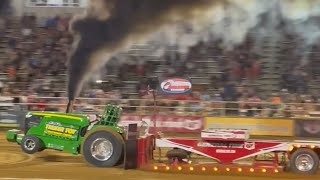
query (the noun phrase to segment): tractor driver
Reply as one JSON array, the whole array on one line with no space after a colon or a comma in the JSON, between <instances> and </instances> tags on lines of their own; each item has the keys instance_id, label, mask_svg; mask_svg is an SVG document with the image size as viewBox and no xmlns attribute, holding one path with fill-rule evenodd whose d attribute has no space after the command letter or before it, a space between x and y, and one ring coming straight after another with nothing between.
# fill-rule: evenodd
<instances>
[{"instance_id":1,"label":"tractor driver","mask_svg":"<svg viewBox=\"0 0 320 180\"><path fill-rule=\"evenodd\" d=\"M93 126L94 125L99 122L101 116L99 115L88 115L89 122L90 124L88 128L89 131Z\"/></svg>"}]
</instances>

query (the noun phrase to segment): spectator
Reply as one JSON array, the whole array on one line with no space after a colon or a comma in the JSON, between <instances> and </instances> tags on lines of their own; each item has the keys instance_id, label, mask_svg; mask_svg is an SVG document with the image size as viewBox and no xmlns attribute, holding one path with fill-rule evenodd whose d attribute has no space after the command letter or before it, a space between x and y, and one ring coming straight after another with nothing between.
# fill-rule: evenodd
<instances>
[{"instance_id":1,"label":"spectator","mask_svg":"<svg viewBox=\"0 0 320 180\"><path fill-rule=\"evenodd\" d=\"M0 82L0 96L2 94L4 86L4 84L1 80Z\"/></svg>"},{"instance_id":2,"label":"spectator","mask_svg":"<svg viewBox=\"0 0 320 180\"><path fill-rule=\"evenodd\" d=\"M261 72L261 64L259 60L254 60L256 61L253 61L251 73L250 79L256 80L259 76Z\"/></svg>"},{"instance_id":3,"label":"spectator","mask_svg":"<svg viewBox=\"0 0 320 180\"><path fill-rule=\"evenodd\" d=\"M168 47L164 56L158 55L141 48L114 57L113 65L107 69L107 83L99 85L88 86L92 90L88 93L82 93L81 96L98 99L79 103L84 107L88 105L100 105L106 102L104 98L114 101L123 98L131 98L136 93L135 98L152 99L152 95L148 93L148 87L145 81L146 77L154 76L162 77L185 76L200 77L200 82L192 81L197 85L201 86L200 91L187 95L165 97L165 99L178 100L173 103L165 100L159 105L177 107L184 104L190 105L195 112L199 113L200 109L208 105L199 101L211 100L228 102L225 107L235 109L239 108L235 101L247 101L239 104L241 109L255 109L245 113L251 116L259 114L262 107L258 104L264 99L258 90L252 88L246 79L253 80L259 79L263 68L257 52L250 54L253 50L250 39L237 46L232 50L225 50L222 40L213 40L207 43L201 42L190 48L189 52L185 54L176 51L174 47ZM48 96L53 97L55 91L65 91L65 81L67 52L69 51L72 40L72 36L68 33L67 28L70 17L61 15L46 19L45 27L38 27L36 23L37 19L33 14L25 14L21 20L19 34L13 32L10 36L6 50L7 61L1 63L1 72L8 73L9 77L8 83L4 81L5 86L1 87L4 94L8 95L24 92L30 90L29 94L36 94L36 96ZM283 87L278 88L287 88L289 93L307 94L310 80L307 68L293 65L294 71L287 71L280 69L280 71L289 72L283 75ZM287 99L279 95L266 94L270 99L272 105L268 107L271 115L280 114L279 110ZM56 101L36 101L36 97L30 99L39 106L31 106L35 109L46 109L53 110L53 107L46 105ZM290 107L293 109L306 108L310 99L296 99L291 102L303 102L302 106ZM222 108L222 103L210 103L212 108ZM137 103L133 101L123 102L131 106ZM4 26L7 19L0 21L0 28ZM210 97L208 91L216 92L217 95ZM289 49L285 56L293 55ZM210 79L209 82L203 82L202 79ZM196 100L192 103L187 103L188 100ZM61 99L58 103L65 103ZM157 51L152 46L152 51ZM216 65L211 64L216 61Z\"/></svg>"}]
</instances>

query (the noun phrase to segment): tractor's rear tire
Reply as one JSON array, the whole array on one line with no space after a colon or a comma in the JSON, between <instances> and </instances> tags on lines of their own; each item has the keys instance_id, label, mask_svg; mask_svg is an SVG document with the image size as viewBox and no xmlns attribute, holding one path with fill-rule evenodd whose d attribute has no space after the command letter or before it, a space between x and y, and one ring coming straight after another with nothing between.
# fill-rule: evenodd
<instances>
[{"instance_id":1,"label":"tractor's rear tire","mask_svg":"<svg viewBox=\"0 0 320 180\"><path fill-rule=\"evenodd\" d=\"M82 153L84 157L85 160L89 163L97 167L111 167L116 166L123 154L123 141L122 141L114 135L112 133L105 131L98 131L91 134L85 139L83 144L82 147Z\"/></svg>"},{"instance_id":2,"label":"tractor's rear tire","mask_svg":"<svg viewBox=\"0 0 320 180\"><path fill-rule=\"evenodd\" d=\"M41 149L43 149L42 143L40 139L35 136L31 135L26 135L26 137L25 135L21 141L20 146L23 152L27 153L28 154L33 154L37 152L41 151Z\"/></svg>"},{"instance_id":3,"label":"tractor's rear tire","mask_svg":"<svg viewBox=\"0 0 320 180\"><path fill-rule=\"evenodd\" d=\"M290 157L290 171L300 174L315 174L317 171L319 167L319 158L318 156L313 150L305 148L300 148L302 149L298 149L291 154Z\"/></svg>"}]
</instances>

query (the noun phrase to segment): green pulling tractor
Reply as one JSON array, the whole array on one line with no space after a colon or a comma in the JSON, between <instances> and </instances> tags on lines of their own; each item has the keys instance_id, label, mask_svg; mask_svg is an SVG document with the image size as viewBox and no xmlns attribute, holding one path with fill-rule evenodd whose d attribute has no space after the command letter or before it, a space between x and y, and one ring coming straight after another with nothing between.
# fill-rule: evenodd
<instances>
[{"instance_id":1,"label":"green pulling tractor","mask_svg":"<svg viewBox=\"0 0 320 180\"><path fill-rule=\"evenodd\" d=\"M126 135L124 128L117 125L122 111L122 107L111 105L107 105L102 116L96 115L92 116L77 114L49 112L29 112L26 116L24 130L9 130L6 135L9 142L16 142L20 145L23 152L30 154L42 151L46 149L52 149L66 152L74 154L82 154L85 160L90 164L99 167L112 167L122 162L124 154Z\"/></svg>"}]
</instances>

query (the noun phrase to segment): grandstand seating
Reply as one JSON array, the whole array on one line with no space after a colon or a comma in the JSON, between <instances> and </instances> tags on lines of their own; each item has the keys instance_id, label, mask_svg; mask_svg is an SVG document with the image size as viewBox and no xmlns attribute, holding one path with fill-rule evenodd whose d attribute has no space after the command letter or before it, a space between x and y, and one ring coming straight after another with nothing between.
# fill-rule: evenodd
<instances>
[{"instance_id":1,"label":"grandstand seating","mask_svg":"<svg viewBox=\"0 0 320 180\"><path fill-rule=\"evenodd\" d=\"M260 93L266 95L280 90L281 86L281 77L284 72L289 71L286 68L293 64L297 63L298 57L292 57L292 51L297 43L298 40L294 39L289 39L283 36L282 37L269 35L261 38L262 44L261 49L256 49L252 43L252 38L246 53L253 53L259 55L262 66L262 75L255 81L244 80L243 83L248 86L255 87L264 87L262 88L258 88ZM139 77L135 72L129 72L134 76L127 76L127 78L119 79L119 70L108 71L103 79L108 81L113 80L121 85L117 88L128 97L134 98L138 97L137 87L143 77L159 76L167 72L170 67L167 63L168 60L164 57L160 55L153 55L155 50L153 46L148 44L138 44L133 46L130 51L119 55L117 58L119 59L124 57L132 61L136 59L145 61L144 64L148 64L152 67L152 71ZM191 78L196 88L205 89L212 93L216 93L220 90L212 87L210 83L212 76L223 74L223 65L220 63L230 58L225 53L220 53L216 43L208 43L205 48L206 51L202 52L196 52L193 57L188 59L192 63L196 66L196 70L186 74ZM8 39L13 36L19 37L21 29L19 24L20 18L12 18L9 25L6 30L5 35L0 42L0 62L2 63L9 59L5 55ZM50 74L46 74L40 79L50 79L52 80L50 88L54 91L62 92L66 90L66 72L64 71L59 73L59 75L54 77ZM320 65L319 52L311 52L312 66L314 75L320 75L319 68L315 68ZM8 79L8 84L14 84L11 86L25 92L28 88L31 82L9 82L13 80ZM166 54L173 54L177 53L177 48L173 46L166 49ZM311 81L310 85L312 90L318 90L319 88L318 81ZM114 66L117 66L117 59L115 59ZM19 70L18 73L26 73L22 70ZM180 54L180 56L187 56L187 54Z\"/></svg>"}]
</instances>

